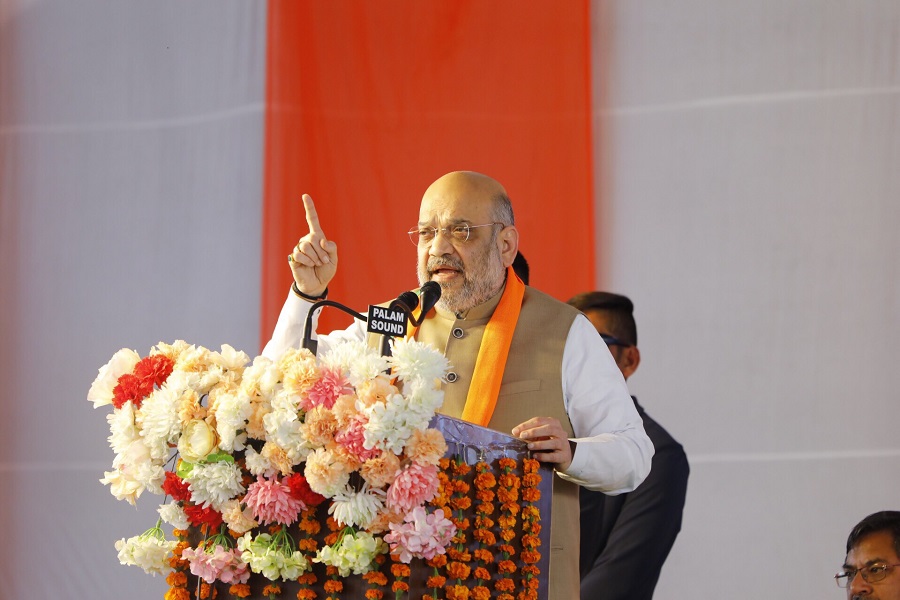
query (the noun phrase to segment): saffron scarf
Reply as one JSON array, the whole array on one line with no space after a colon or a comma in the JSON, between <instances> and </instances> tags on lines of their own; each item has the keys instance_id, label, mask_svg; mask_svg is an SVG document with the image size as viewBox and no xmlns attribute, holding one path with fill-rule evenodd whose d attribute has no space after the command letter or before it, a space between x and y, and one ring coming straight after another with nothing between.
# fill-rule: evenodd
<instances>
[{"instance_id":1,"label":"saffron scarf","mask_svg":"<svg viewBox=\"0 0 900 600\"><path fill-rule=\"evenodd\" d=\"M483 335L465 405L461 416L463 420L487 427L495 409L513 336L520 313L525 290L525 286L511 267L507 268L507 283L498 305L487 324ZM410 335L415 336L417 330L413 330Z\"/></svg>"}]
</instances>

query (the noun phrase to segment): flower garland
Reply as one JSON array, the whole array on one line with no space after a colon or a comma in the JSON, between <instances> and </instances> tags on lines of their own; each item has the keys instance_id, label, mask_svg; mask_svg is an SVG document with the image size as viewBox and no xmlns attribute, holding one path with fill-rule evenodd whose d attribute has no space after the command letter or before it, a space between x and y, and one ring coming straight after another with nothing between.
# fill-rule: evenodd
<instances>
[{"instance_id":1,"label":"flower garland","mask_svg":"<svg viewBox=\"0 0 900 600\"><path fill-rule=\"evenodd\" d=\"M511 576L517 571L516 563L510 560L515 553L515 549L510 543L516 536L515 528L520 506L518 505L520 481L515 473L516 461L507 457L502 457L498 462L501 474L498 481L499 485L497 497L500 503L500 514L497 519L500 531L499 536L503 543L499 545L499 549L502 554L502 558L497 565L497 569L500 576L493 586L499 593L498 600L515 600L513 594L516 586Z\"/></svg>"},{"instance_id":2,"label":"flower garland","mask_svg":"<svg viewBox=\"0 0 900 600\"><path fill-rule=\"evenodd\" d=\"M492 531L495 522L491 517L495 511L494 499L496 495L494 491L497 481L488 464L480 460L475 467L475 476L474 485L478 502L475 508L475 528L473 532L473 538L479 543L473 554L478 565L474 574L478 584L472 589L472 596L474 600L487 600L490 596L490 590L488 586L492 578L489 568L494 562L494 554L488 549L496 545L496 537Z\"/></svg>"},{"instance_id":3,"label":"flower garland","mask_svg":"<svg viewBox=\"0 0 900 600\"><path fill-rule=\"evenodd\" d=\"M523 534L521 539L522 549L520 558L524 566L520 569L524 577L522 582L523 592L519 596L519 600L536 600L538 596L539 579L540 571L538 564L541 558L540 548L541 544L540 535L541 531L540 512L536 504L541 499L541 493L539 488L542 478L539 473L539 462L532 458L524 458L523 463L522 492L521 494L524 504L522 508L522 528Z\"/></svg>"}]
</instances>

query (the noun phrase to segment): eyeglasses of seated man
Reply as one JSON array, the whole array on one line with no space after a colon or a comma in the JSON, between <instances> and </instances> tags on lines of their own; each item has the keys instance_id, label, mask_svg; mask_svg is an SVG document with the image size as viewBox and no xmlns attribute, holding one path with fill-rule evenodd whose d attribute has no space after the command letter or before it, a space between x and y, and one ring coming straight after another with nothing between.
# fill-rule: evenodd
<instances>
[{"instance_id":1,"label":"eyeglasses of seated man","mask_svg":"<svg viewBox=\"0 0 900 600\"><path fill-rule=\"evenodd\" d=\"M874 600L893 600L900 599L900 564L900 558L894 546L893 536L887 532L876 532L862 538L849 552L842 571L833 576L838 586L847 589L847 598L868 598Z\"/></svg>"}]
</instances>

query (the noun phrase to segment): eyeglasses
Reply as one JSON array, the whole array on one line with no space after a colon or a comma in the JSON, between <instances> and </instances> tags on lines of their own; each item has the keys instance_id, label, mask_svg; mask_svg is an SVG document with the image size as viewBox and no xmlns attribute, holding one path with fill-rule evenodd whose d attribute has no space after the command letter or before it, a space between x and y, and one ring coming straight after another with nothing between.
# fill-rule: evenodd
<instances>
[{"instance_id":1,"label":"eyeglasses","mask_svg":"<svg viewBox=\"0 0 900 600\"><path fill-rule=\"evenodd\" d=\"M505 227L504 223L495 222L480 225L470 225L466 224L449 227L439 228L431 227L427 226L414 228L408 231L410 239L414 245L422 245L431 243L440 231L448 236L452 242L460 243L468 241L472 229L497 225Z\"/></svg>"},{"instance_id":2,"label":"eyeglasses","mask_svg":"<svg viewBox=\"0 0 900 600\"><path fill-rule=\"evenodd\" d=\"M885 564L875 564L857 569L851 569L837 573L834 578L838 587L847 588L854 579L857 573L861 575L864 581L871 583L876 583L886 578L893 568L900 565L900 563L887 565Z\"/></svg>"},{"instance_id":3,"label":"eyeglasses","mask_svg":"<svg viewBox=\"0 0 900 600\"><path fill-rule=\"evenodd\" d=\"M600 334L603 340L607 346L617 346L628 347L632 345L621 340L613 336L605 334Z\"/></svg>"}]
</instances>

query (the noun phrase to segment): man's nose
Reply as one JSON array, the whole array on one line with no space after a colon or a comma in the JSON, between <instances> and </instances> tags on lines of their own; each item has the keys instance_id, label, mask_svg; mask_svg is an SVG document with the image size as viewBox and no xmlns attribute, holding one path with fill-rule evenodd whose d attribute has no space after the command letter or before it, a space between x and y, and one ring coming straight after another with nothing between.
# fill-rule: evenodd
<instances>
[{"instance_id":1,"label":"man's nose","mask_svg":"<svg viewBox=\"0 0 900 600\"><path fill-rule=\"evenodd\" d=\"M848 598L854 598L857 596L867 597L872 591L872 587L863 577L861 571L857 571L854 575L848 587Z\"/></svg>"},{"instance_id":2,"label":"man's nose","mask_svg":"<svg viewBox=\"0 0 900 600\"><path fill-rule=\"evenodd\" d=\"M441 229L436 232L430 246L430 254L434 256L441 256L454 253L454 249L449 232L445 229Z\"/></svg>"}]
</instances>

